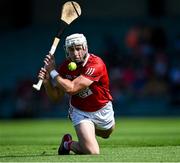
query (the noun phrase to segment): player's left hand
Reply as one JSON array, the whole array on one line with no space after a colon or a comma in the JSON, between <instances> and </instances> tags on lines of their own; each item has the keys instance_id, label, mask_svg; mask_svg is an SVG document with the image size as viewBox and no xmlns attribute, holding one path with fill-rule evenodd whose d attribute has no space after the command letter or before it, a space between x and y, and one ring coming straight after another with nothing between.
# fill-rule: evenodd
<instances>
[{"instance_id":1,"label":"player's left hand","mask_svg":"<svg viewBox=\"0 0 180 163\"><path fill-rule=\"evenodd\" d=\"M46 55L46 56L44 60L45 65L45 69L49 72L50 72L55 69L56 65L55 63L55 59L53 55L50 54Z\"/></svg>"}]
</instances>

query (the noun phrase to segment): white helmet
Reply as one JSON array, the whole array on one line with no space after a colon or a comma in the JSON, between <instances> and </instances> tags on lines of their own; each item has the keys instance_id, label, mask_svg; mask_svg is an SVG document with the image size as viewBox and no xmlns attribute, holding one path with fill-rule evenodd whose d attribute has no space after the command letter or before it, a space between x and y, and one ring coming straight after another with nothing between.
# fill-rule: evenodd
<instances>
[{"instance_id":1,"label":"white helmet","mask_svg":"<svg viewBox=\"0 0 180 163\"><path fill-rule=\"evenodd\" d=\"M76 45L82 45L85 49L87 46L87 42L86 37L82 34L76 33L74 34L73 34L69 36L67 36L65 40L65 44L66 52L68 52L68 47L70 47Z\"/></svg>"}]
</instances>

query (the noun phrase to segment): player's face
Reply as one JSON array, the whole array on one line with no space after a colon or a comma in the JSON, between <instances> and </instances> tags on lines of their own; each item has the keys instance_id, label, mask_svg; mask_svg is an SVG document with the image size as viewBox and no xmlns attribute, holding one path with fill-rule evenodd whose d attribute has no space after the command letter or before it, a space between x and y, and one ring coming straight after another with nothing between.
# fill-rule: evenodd
<instances>
[{"instance_id":1,"label":"player's face","mask_svg":"<svg viewBox=\"0 0 180 163\"><path fill-rule=\"evenodd\" d=\"M77 63L79 63L84 62L86 51L86 49L81 45L75 45L68 48L68 50L69 56L71 60Z\"/></svg>"}]
</instances>

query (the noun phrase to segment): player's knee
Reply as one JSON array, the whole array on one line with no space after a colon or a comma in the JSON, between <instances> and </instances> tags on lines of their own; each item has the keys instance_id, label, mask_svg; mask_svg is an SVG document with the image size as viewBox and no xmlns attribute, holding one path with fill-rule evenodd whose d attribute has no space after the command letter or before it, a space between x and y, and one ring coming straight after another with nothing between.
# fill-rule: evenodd
<instances>
[{"instance_id":1,"label":"player's knee","mask_svg":"<svg viewBox=\"0 0 180 163\"><path fill-rule=\"evenodd\" d=\"M104 133L99 136L103 138L105 139L108 139L110 137L111 133L109 132L105 133Z\"/></svg>"},{"instance_id":2,"label":"player's knee","mask_svg":"<svg viewBox=\"0 0 180 163\"><path fill-rule=\"evenodd\" d=\"M82 150L83 150L84 154L89 154L96 155L100 154L99 148L87 146L84 146Z\"/></svg>"},{"instance_id":3,"label":"player's knee","mask_svg":"<svg viewBox=\"0 0 180 163\"><path fill-rule=\"evenodd\" d=\"M87 154L97 155L101 153L100 152L99 149L94 149L96 148L92 149L88 149Z\"/></svg>"},{"instance_id":4,"label":"player's knee","mask_svg":"<svg viewBox=\"0 0 180 163\"><path fill-rule=\"evenodd\" d=\"M109 135L103 135L102 138L107 139L111 136Z\"/></svg>"}]
</instances>

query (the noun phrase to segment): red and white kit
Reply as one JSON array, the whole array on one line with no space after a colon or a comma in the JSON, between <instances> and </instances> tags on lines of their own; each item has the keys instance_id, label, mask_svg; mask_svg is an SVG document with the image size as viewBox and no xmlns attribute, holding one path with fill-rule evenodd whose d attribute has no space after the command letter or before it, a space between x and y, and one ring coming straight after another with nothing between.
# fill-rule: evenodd
<instances>
[{"instance_id":1,"label":"red and white kit","mask_svg":"<svg viewBox=\"0 0 180 163\"><path fill-rule=\"evenodd\" d=\"M75 95L72 95L72 96L70 100L70 104L74 107L79 109L80 110L88 112L92 112L96 111L100 109L104 106L110 101L112 101L112 96L110 95L109 84L109 80L107 70L105 65L101 58L93 54L88 54L88 55L83 65L78 66L76 70L75 71L71 71L68 69L68 65L71 61L67 60L59 67L58 71L61 76L70 80L72 80L79 76L79 75L83 75L84 77L94 81L89 87Z\"/></svg>"}]
</instances>

